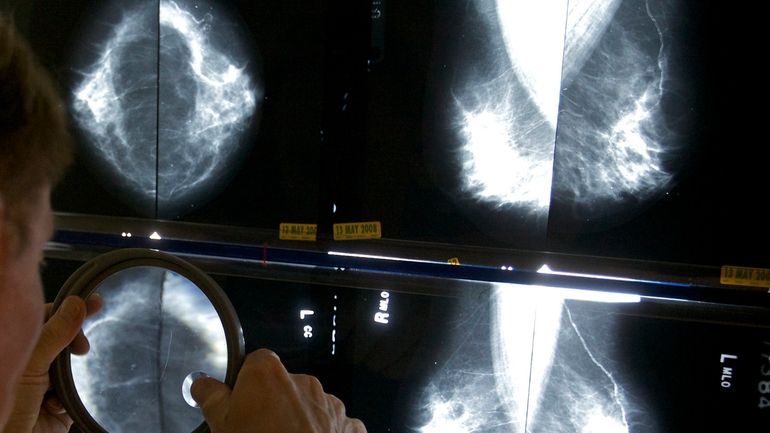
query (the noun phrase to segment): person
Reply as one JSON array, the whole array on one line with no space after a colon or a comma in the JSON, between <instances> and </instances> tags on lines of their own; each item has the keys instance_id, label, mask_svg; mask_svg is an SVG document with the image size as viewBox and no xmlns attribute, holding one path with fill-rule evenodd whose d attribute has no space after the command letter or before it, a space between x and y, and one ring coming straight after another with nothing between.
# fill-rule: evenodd
<instances>
[{"instance_id":1,"label":"person","mask_svg":"<svg viewBox=\"0 0 770 433\"><path fill-rule=\"evenodd\" d=\"M45 245L54 230L49 194L71 162L72 146L67 126L65 109L50 78L35 60L30 49L8 20L0 16L0 431L19 433L39 432L48 433L69 431L72 421L52 391L48 370L55 357L68 346L75 354L88 352L88 342L81 330L82 321L101 307L99 298L68 297L57 311L44 322L45 309L39 269ZM320 432L363 433L367 430L361 421L346 417L344 403L324 391L318 380L311 376L289 373L275 353L262 348L248 355L232 388L212 378L197 379L191 391L213 433L300 432L305 433Z\"/></svg>"}]
</instances>

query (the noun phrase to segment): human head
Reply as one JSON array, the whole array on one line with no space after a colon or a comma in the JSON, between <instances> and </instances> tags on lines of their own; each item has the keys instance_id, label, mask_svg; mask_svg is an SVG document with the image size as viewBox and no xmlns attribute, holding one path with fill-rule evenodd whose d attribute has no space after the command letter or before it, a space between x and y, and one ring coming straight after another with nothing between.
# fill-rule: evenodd
<instances>
[{"instance_id":1,"label":"human head","mask_svg":"<svg viewBox=\"0 0 770 433\"><path fill-rule=\"evenodd\" d=\"M21 375L39 335L43 319L43 295L38 269L45 243L52 230L51 213L49 202L50 190L65 170L71 159L71 148L62 101L58 96L50 79L34 59L30 49L6 19L0 18L0 431L4 425L13 402L12 390Z\"/></svg>"}]
</instances>

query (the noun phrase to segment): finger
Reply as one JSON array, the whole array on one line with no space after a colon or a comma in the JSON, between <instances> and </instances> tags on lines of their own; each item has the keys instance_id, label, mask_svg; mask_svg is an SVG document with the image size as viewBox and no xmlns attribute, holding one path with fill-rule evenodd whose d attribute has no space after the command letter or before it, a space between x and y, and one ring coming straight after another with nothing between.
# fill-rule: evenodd
<instances>
[{"instance_id":1,"label":"finger","mask_svg":"<svg viewBox=\"0 0 770 433\"><path fill-rule=\"evenodd\" d=\"M193 398L198 404L212 431L221 431L224 427L224 422L229 409L229 404L231 392L230 388L226 385L210 377L203 377L194 381L190 389L190 392Z\"/></svg>"},{"instance_id":2,"label":"finger","mask_svg":"<svg viewBox=\"0 0 770 433\"><path fill-rule=\"evenodd\" d=\"M272 351L265 349L260 349L247 355L239 372L234 391L237 394L258 392L265 395L278 391L283 392L294 388L294 384L290 374L289 374L277 355ZM241 399L236 398L236 401L241 401Z\"/></svg>"},{"instance_id":3,"label":"finger","mask_svg":"<svg viewBox=\"0 0 770 433\"><path fill-rule=\"evenodd\" d=\"M280 357L274 352L268 349L262 348L248 354L246 358L246 362L253 362L260 363L266 360L269 362L276 360L280 361Z\"/></svg>"},{"instance_id":4,"label":"finger","mask_svg":"<svg viewBox=\"0 0 770 433\"><path fill-rule=\"evenodd\" d=\"M356 418L345 418L343 422L344 424L342 428L338 430L343 433L367 433L366 428L362 421Z\"/></svg>"},{"instance_id":5,"label":"finger","mask_svg":"<svg viewBox=\"0 0 770 433\"><path fill-rule=\"evenodd\" d=\"M71 296L66 298L59 308L44 325L39 339L31 357L26 374L35 376L47 373L50 365L59 353L70 344L79 332L86 314L86 304L80 297Z\"/></svg>"},{"instance_id":6,"label":"finger","mask_svg":"<svg viewBox=\"0 0 770 433\"><path fill-rule=\"evenodd\" d=\"M292 376L295 383L299 386L303 393L313 397L318 402L325 402L329 396L335 398L325 392L321 383L315 376L303 374L293 374Z\"/></svg>"},{"instance_id":7,"label":"finger","mask_svg":"<svg viewBox=\"0 0 770 433\"><path fill-rule=\"evenodd\" d=\"M70 345L71 352L77 355L87 354L90 349L90 344L87 338L81 329L78 334ZM97 294L91 294L86 300L86 318L91 317L101 311L102 305L102 298Z\"/></svg>"},{"instance_id":8,"label":"finger","mask_svg":"<svg viewBox=\"0 0 770 433\"><path fill-rule=\"evenodd\" d=\"M73 423L72 419L66 411L58 397L53 396L45 398L41 409L47 412L49 416L55 419L48 422L54 424L57 422L61 424L64 429L63 431L69 431L69 430ZM58 429L55 431L62 431Z\"/></svg>"},{"instance_id":9,"label":"finger","mask_svg":"<svg viewBox=\"0 0 770 433\"><path fill-rule=\"evenodd\" d=\"M69 346L72 353L78 355L83 355L89 352L90 348L90 344L89 341L81 329L72 342Z\"/></svg>"},{"instance_id":10,"label":"finger","mask_svg":"<svg viewBox=\"0 0 770 433\"><path fill-rule=\"evenodd\" d=\"M340 399L335 396L330 394L326 394L325 397L327 403L327 407L334 415L338 419L346 419L346 409L344 403Z\"/></svg>"},{"instance_id":11,"label":"finger","mask_svg":"<svg viewBox=\"0 0 770 433\"><path fill-rule=\"evenodd\" d=\"M86 299L86 303L87 311L86 317L90 317L99 312L102 308L103 303L100 294L93 293Z\"/></svg>"},{"instance_id":12,"label":"finger","mask_svg":"<svg viewBox=\"0 0 770 433\"><path fill-rule=\"evenodd\" d=\"M102 299L100 295L96 293L90 295L86 300L86 306L87 312L86 317L90 317L97 313L101 310L103 304ZM53 305L53 303L46 303L44 307L45 307L45 319L50 318Z\"/></svg>"},{"instance_id":13,"label":"finger","mask_svg":"<svg viewBox=\"0 0 770 433\"><path fill-rule=\"evenodd\" d=\"M241 376L246 376L255 373L259 376L266 374L274 375L275 374L288 377L289 375L277 354L267 349L259 349L247 355L239 374L239 381L241 380Z\"/></svg>"},{"instance_id":14,"label":"finger","mask_svg":"<svg viewBox=\"0 0 770 433\"><path fill-rule=\"evenodd\" d=\"M239 372L232 396L231 413L243 414L258 413L273 413L290 402L298 399L298 393L292 378L276 354L268 349L260 349L247 355Z\"/></svg>"},{"instance_id":15,"label":"finger","mask_svg":"<svg viewBox=\"0 0 770 433\"><path fill-rule=\"evenodd\" d=\"M66 413L66 411L62 403L59 398L52 394L47 394L43 404L47 412L53 415L60 415Z\"/></svg>"}]
</instances>

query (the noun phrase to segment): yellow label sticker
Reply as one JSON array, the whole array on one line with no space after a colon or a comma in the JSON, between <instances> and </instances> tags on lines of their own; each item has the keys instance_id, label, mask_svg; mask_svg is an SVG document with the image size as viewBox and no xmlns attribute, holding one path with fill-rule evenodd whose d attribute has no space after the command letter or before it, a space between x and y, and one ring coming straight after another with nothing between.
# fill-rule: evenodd
<instances>
[{"instance_id":1,"label":"yellow label sticker","mask_svg":"<svg viewBox=\"0 0 770 433\"><path fill-rule=\"evenodd\" d=\"M316 241L317 236L317 224L280 223L279 228L279 240Z\"/></svg>"},{"instance_id":2,"label":"yellow label sticker","mask_svg":"<svg viewBox=\"0 0 770 433\"><path fill-rule=\"evenodd\" d=\"M460 261L459 258L455 257L451 257L453 258L448 259L448 263L451 265L460 265Z\"/></svg>"},{"instance_id":3,"label":"yellow label sticker","mask_svg":"<svg viewBox=\"0 0 770 433\"><path fill-rule=\"evenodd\" d=\"M744 267L728 266L722 266L721 270L720 281L721 284L770 288L770 269Z\"/></svg>"},{"instance_id":4,"label":"yellow label sticker","mask_svg":"<svg viewBox=\"0 0 770 433\"><path fill-rule=\"evenodd\" d=\"M350 240L373 239L379 239L382 237L381 228L381 223L378 221L372 221L368 222L342 223L333 225L333 236L334 240Z\"/></svg>"}]
</instances>

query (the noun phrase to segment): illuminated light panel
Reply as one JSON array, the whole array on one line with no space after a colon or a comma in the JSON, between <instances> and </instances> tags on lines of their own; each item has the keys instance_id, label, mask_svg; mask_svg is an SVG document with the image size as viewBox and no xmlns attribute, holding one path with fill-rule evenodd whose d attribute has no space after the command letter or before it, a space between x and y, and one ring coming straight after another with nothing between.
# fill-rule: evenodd
<instances>
[{"instance_id":1,"label":"illuminated light panel","mask_svg":"<svg viewBox=\"0 0 770 433\"><path fill-rule=\"evenodd\" d=\"M580 433L626 433L629 431L628 427L618 420L601 413L601 411L597 411L596 413L591 413L588 418L588 421Z\"/></svg>"},{"instance_id":2,"label":"illuminated light panel","mask_svg":"<svg viewBox=\"0 0 770 433\"><path fill-rule=\"evenodd\" d=\"M574 320L569 307L565 305L564 309L574 334L578 339L585 353L593 364L601 373L603 381L609 382L610 386L602 390L607 395L603 398L599 397L599 393L574 404L570 409L573 423L582 425L581 431L587 433L597 431L612 433L628 433L629 429L625 398L622 387L615 378L612 372L604 365L604 361L597 359ZM592 380L590 384L586 383L588 378L579 375L583 388L587 391L596 386L597 380ZM600 428L605 430L595 430Z\"/></svg>"},{"instance_id":3,"label":"illuminated light panel","mask_svg":"<svg viewBox=\"0 0 770 433\"><path fill-rule=\"evenodd\" d=\"M120 23L113 28L113 33L103 44L100 55L86 71L81 71L82 81L73 90L72 112L76 122L88 135L88 150L92 157L96 158L98 167L120 182L122 187L140 203L149 205L150 201L154 201L156 191L155 178L156 154L155 149L157 124L154 111L147 110L147 103L154 103L155 89L148 89L148 83L137 83L133 86L119 86L121 69L127 71L131 66L145 71L157 64L157 51L152 48L153 36L143 25L153 12L149 7L138 10L125 13ZM139 47L147 47L146 56L137 56L124 66L122 62L128 58L128 51ZM142 125L142 129L130 128L129 116ZM136 101L144 105L142 111L128 105Z\"/></svg>"},{"instance_id":4,"label":"illuminated light panel","mask_svg":"<svg viewBox=\"0 0 770 433\"><path fill-rule=\"evenodd\" d=\"M235 61L235 57L245 57L249 49L225 31L233 26L217 9L190 2L164 0L159 3L149 2L124 13L102 45L97 59L81 72L82 80L73 90L72 111L76 122L88 137L88 153L96 170L118 186L126 201L142 213L155 212L156 199L160 217L175 217L208 200L222 185L238 164L246 147L243 139L256 113L263 91L255 78L246 70L247 60ZM159 34L151 31L159 26ZM117 7L117 1L107 7Z\"/></svg>"},{"instance_id":5,"label":"illuminated light panel","mask_svg":"<svg viewBox=\"0 0 770 433\"><path fill-rule=\"evenodd\" d=\"M546 2L526 0L497 0L495 4L497 12L497 18L509 61L511 66L542 114L552 127L556 126L561 78L562 62L565 40L565 25L568 0ZM581 2L570 1L569 4Z\"/></svg>"},{"instance_id":6,"label":"illuminated light panel","mask_svg":"<svg viewBox=\"0 0 770 433\"><path fill-rule=\"evenodd\" d=\"M440 262L425 260L404 258L391 256L373 255L357 253L351 253L332 251L327 252L328 255L349 257L371 259L382 260L397 261L401 261L419 263L435 263L448 264L444 262Z\"/></svg>"},{"instance_id":7,"label":"illuminated light panel","mask_svg":"<svg viewBox=\"0 0 770 433\"><path fill-rule=\"evenodd\" d=\"M465 183L466 189L474 192L481 199L502 204L514 204L525 205L536 210L547 208L550 199L552 160L552 146L546 145L544 153L533 148L531 143L516 141L516 132L512 126L516 124L518 119L509 109L503 105L478 111L463 111L462 135L465 143L463 149L464 160L463 167L466 174Z\"/></svg>"},{"instance_id":8,"label":"illuminated light panel","mask_svg":"<svg viewBox=\"0 0 770 433\"><path fill-rule=\"evenodd\" d=\"M565 86L560 108L554 187L571 204L577 205L579 216L591 216L594 211L603 212L622 210L621 205L630 204L636 208L671 186L673 177L664 164L668 154L676 147L671 141L672 135L665 125L661 103L665 90L664 86L668 67L667 62L666 28L651 10L648 1L630 13L629 8L623 9L624 15L616 17L598 37L590 37L597 42L591 57L582 64L583 70L574 73L574 78ZM578 15L569 17L568 28L588 18ZM656 14L665 15L668 10L659 10ZM614 204L618 209L606 208Z\"/></svg>"},{"instance_id":9,"label":"illuminated light panel","mask_svg":"<svg viewBox=\"0 0 770 433\"><path fill-rule=\"evenodd\" d=\"M624 22L617 17L621 0L582 0L549 2L476 0L477 9L491 35L489 46L491 60L482 66L492 71L484 75L476 74L455 89L456 131L462 143L458 153L463 171L463 190L481 201L501 207L513 206L529 210L533 215L547 215L553 188L560 198L576 202L589 213L607 203L642 203L671 185L673 176L665 168L663 162L668 151L660 104L666 72L665 28L644 3L639 16L627 20L647 20L648 29L624 28ZM567 93L571 87L581 89L577 94ZM559 178L553 179L554 167Z\"/></svg>"},{"instance_id":10,"label":"illuminated light panel","mask_svg":"<svg viewBox=\"0 0 770 433\"><path fill-rule=\"evenodd\" d=\"M526 286L512 285L497 285L493 299L491 325L492 360L496 382L497 397L501 400L503 407L522 428L513 431L524 431L523 427L531 419L537 416L540 410L540 397L545 387L553 360L559 329L563 300L555 297L544 297L541 292Z\"/></svg>"},{"instance_id":11,"label":"illuminated light panel","mask_svg":"<svg viewBox=\"0 0 770 433\"><path fill-rule=\"evenodd\" d=\"M477 430L471 429L476 424L480 421L471 419L471 415L461 408L458 408L458 403L441 401L437 401L430 404L431 420L419 430L423 433L468 433Z\"/></svg>"},{"instance_id":12,"label":"illuminated light panel","mask_svg":"<svg viewBox=\"0 0 770 433\"><path fill-rule=\"evenodd\" d=\"M567 14L563 67L562 74L562 87L568 86L580 71L598 43L599 39L607 30L622 0L569 0L569 6Z\"/></svg>"},{"instance_id":13,"label":"illuminated light panel","mask_svg":"<svg viewBox=\"0 0 770 433\"><path fill-rule=\"evenodd\" d=\"M517 433L531 432L628 433L630 405L625 395L623 386L612 371L618 366L603 353L595 353L592 345L613 335L614 322L608 320L601 331L593 330L587 335L574 318L570 306L575 298L567 291L517 284L496 284L490 301L489 346L491 350L491 368L475 342L476 333L465 329L459 330L468 346L454 351L445 368L431 380L424 397L425 423L418 430L423 433L444 431L459 432L495 431ZM558 393L559 403L548 399Z\"/></svg>"},{"instance_id":14,"label":"illuminated light panel","mask_svg":"<svg viewBox=\"0 0 770 433\"><path fill-rule=\"evenodd\" d=\"M529 286L534 290L541 291L541 296L547 296L555 299L572 300L611 303L640 303L642 298L638 295L630 294L577 289L552 287L548 286Z\"/></svg>"},{"instance_id":15,"label":"illuminated light panel","mask_svg":"<svg viewBox=\"0 0 770 433\"><path fill-rule=\"evenodd\" d=\"M596 291L589 291L574 289L562 289L574 294L581 292L595 293L597 296L593 298L589 297L582 297L574 298L567 296L563 296L567 299L572 299L593 300L599 302L640 302L641 296L637 295L616 293ZM615 281L640 282L652 282L650 281L603 275L555 271L550 269L549 265L545 264L538 270L538 273L557 275L601 279Z\"/></svg>"},{"instance_id":16,"label":"illuminated light panel","mask_svg":"<svg viewBox=\"0 0 770 433\"><path fill-rule=\"evenodd\" d=\"M456 95L456 127L462 143L459 154L463 172L463 190L482 202L489 203L498 207L513 206L540 217L546 215L550 201L556 121L558 110L562 57L564 50L564 41L567 1L550 2L477 0L475 4L489 32L499 29L500 34L490 37L490 52L489 73L482 77L476 76L452 92Z\"/></svg>"},{"instance_id":17,"label":"illuminated light panel","mask_svg":"<svg viewBox=\"0 0 770 433\"><path fill-rule=\"evenodd\" d=\"M634 279L630 278L607 275L593 274L570 272L557 271L553 270L545 263L537 272L540 273L557 275L583 277L601 279L616 281L638 282L645 283L651 283L656 284L661 283L658 281L650 280ZM665 284L678 284L676 283L668 282ZM688 285L679 283L679 285Z\"/></svg>"}]
</instances>

